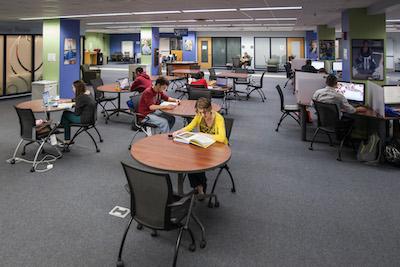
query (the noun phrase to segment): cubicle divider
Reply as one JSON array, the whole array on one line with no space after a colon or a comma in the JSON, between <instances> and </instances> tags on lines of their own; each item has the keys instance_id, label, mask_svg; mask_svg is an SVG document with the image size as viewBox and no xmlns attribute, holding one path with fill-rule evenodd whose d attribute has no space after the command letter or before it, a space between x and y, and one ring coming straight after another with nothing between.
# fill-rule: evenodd
<instances>
[{"instance_id":1,"label":"cubicle divider","mask_svg":"<svg viewBox=\"0 0 400 267\"><path fill-rule=\"evenodd\" d=\"M373 82L369 81L367 83L367 90L368 94L367 105L373 110L380 115L380 116L385 117L385 110L384 95L384 91L383 87Z\"/></svg>"},{"instance_id":2,"label":"cubicle divider","mask_svg":"<svg viewBox=\"0 0 400 267\"><path fill-rule=\"evenodd\" d=\"M302 66L304 66L306 64L306 60L308 60L304 58L300 58L296 59L296 58L292 60L291 67L293 71L300 70L301 70Z\"/></svg>"},{"instance_id":3,"label":"cubicle divider","mask_svg":"<svg viewBox=\"0 0 400 267\"><path fill-rule=\"evenodd\" d=\"M312 98L313 94L319 89L326 87L326 74L310 73L306 72L296 71L295 76L295 94L298 104L306 105L310 105Z\"/></svg>"}]
</instances>

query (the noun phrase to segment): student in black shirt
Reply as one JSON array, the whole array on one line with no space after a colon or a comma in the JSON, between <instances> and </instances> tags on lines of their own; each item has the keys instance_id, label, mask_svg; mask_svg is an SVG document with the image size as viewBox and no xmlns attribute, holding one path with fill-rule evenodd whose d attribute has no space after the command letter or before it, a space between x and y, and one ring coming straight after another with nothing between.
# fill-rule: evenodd
<instances>
[{"instance_id":1,"label":"student in black shirt","mask_svg":"<svg viewBox=\"0 0 400 267\"><path fill-rule=\"evenodd\" d=\"M317 69L312 66L312 61L308 59L306 62L306 63L303 67L302 65L301 71L306 72L317 73L318 71Z\"/></svg>"},{"instance_id":2,"label":"student in black shirt","mask_svg":"<svg viewBox=\"0 0 400 267\"><path fill-rule=\"evenodd\" d=\"M88 90L87 91L85 85L82 81L78 80L74 82L72 87L75 94L75 112L68 111L64 111L61 120L61 124L64 128L64 135L65 143L69 143L71 135L71 130L70 123L92 123L94 118L94 112L96 112L96 103Z\"/></svg>"}]
</instances>

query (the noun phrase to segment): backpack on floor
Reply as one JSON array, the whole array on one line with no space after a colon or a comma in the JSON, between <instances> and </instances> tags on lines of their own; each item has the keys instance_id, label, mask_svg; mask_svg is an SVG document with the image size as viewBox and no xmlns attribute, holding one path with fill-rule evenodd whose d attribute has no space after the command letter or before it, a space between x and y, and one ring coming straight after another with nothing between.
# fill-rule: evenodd
<instances>
[{"instance_id":1,"label":"backpack on floor","mask_svg":"<svg viewBox=\"0 0 400 267\"><path fill-rule=\"evenodd\" d=\"M379 162L380 157L381 153L380 144L381 141L379 137L376 133L369 135L367 142L364 141L360 144L357 155L357 160L362 162L375 163Z\"/></svg>"},{"instance_id":2,"label":"backpack on floor","mask_svg":"<svg viewBox=\"0 0 400 267\"><path fill-rule=\"evenodd\" d=\"M398 139L393 138L391 141L386 144L384 154L385 158L388 162L398 166L400 166L400 143Z\"/></svg>"}]
</instances>

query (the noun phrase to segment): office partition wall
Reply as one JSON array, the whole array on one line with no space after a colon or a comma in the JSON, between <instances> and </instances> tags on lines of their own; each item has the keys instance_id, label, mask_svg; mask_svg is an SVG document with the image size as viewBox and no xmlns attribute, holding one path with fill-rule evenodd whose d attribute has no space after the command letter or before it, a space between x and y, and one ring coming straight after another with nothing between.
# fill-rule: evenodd
<instances>
[{"instance_id":1,"label":"office partition wall","mask_svg":"<svg viewBox=\"0 0 400 267\"><path fill-rule=\"evenodd\" d=\"M255 68L266 68L266 63L267 61L270 57L270 38L262 38L256 37L255 39L255 43L254 48L255 46L254 57L254 64Z\"/></svg>"},{"instance_id":2,"label":"office partition wall","mask_svg":"<svg viewBox=\"0 0 400 267\"><path fill-rule=\"evenodd\" d=\"M212 56L213 66L218 67L222 66L226 66L227 63L232 63L232 58L235 57L240 57L241 55L241 38L239 37L215 37L213 38L212 39Z\"/></svg>"}]
</instances>

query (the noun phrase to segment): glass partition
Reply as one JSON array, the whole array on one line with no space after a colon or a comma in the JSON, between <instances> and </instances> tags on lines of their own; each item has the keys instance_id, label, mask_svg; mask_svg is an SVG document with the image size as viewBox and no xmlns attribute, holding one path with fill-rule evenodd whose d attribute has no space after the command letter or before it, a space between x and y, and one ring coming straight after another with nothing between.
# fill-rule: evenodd
<instances>
[{"instance_id":1,"label":"glass partition","mask_svg":"<svg viewBox=\"0 0 400 267\"><path fill-rule=\"evenodd\" d=\"M226 38L221 38L215 37L217 38L212 38L212 52L213 66L225 66L226 64Z\"/></svg>"},{"instance_id":2,"label":"glass partition","mask_svg":"<svg viewBox=\"0 0 400 267\"><path fill-rule=\"evenodd\" d=\"M35 81L39 80L43 80L43 40L42 36L37 35L35 38L34 64L34 79Z\"/></svg>"},{"instance_id":3,"label":"glass partition","mask_svg":"<svg viewBox=\"0 0 400 267\"><path fill-rule=\"evenodd\" d=\"M31 91L32 69L32 35L7 35L6 38L6 51L7 55L6 66L6 95L23 93Z\"/></svg>"},{"instance_id":4,"label":"glass partition","mask_svg":"<svg viewBox=\"0 0 400 267\"><path fill-rule=\"evenodd\" d=\"M266 68L266 63L267 61L270 57L270 38L255 38L255 43L254 47L255 51L254 53L255 61L255 68Z\"/></svg>"},{"instance_id":5,"label":"glass partition","mask_svg":"<svg viewBox=\"0 0 400 267\"><path fill-rule=\"evenodd\" d=\"M227 54L226 63L232 63L232 58L237 57L241 58L241 38L238 38L234 37L232 38L228 38L226 39L227 47L226 52L227 50L226 56Z\"/></svg>"},{"instance_id":6,"label":"glass partition","mask_svg":"<svg viewBox=\"0 0 400 267\"><path fill-rule=\"evenodd\" d=\"M277 58L279 61L279 68L283 68L283 66L286 62L287 55L286 52L287 51L286 46L286 38L271 38L271 58Z\"/></svg>"}]
</instances>

